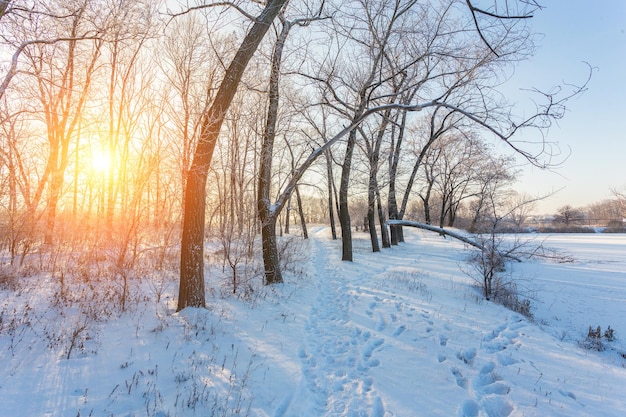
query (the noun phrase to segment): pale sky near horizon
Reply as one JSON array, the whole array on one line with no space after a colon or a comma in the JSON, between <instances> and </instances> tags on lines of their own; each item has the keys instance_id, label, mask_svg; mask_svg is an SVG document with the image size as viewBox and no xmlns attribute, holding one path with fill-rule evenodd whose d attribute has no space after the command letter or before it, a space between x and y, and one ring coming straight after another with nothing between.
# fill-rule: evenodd
<instances>
[{"instance_id":1,"label":"pale sky near horizon","mask_svg":"<svg viewBox=\"0 0 626 417\"><path fill-rule=\"evenodd\" d=\"M531 24L534 30L545 35L537 43L539 48L533 59L518 66L510 83L520 87L547 87L564 82L574 84L583 82L588 72L587 62L595 69L585 93L568 104L568 113L549 130L547 140L559 143L563 152L570 155L554 172L546 172L534 167L524 167L522 176L513 188L531 195L543 195L562 189L552 197L538 203L536 209L538 213L553 214L559 207L568 204L578 208L611 197L611 188L626 188L626 134L624 128L626 117L626 0L599 0L592 2L580 0L554 0L543 2L544 9L536 13Z\"/></svg>"}]
</instances>

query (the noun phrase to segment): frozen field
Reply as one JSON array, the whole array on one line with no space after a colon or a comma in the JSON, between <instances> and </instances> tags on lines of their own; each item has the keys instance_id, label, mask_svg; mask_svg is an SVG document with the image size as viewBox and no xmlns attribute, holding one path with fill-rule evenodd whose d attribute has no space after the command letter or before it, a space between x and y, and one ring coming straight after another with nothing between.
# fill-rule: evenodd
<instances>
[{"instance_id":1,"label":"frozen field","mask_svg":"<svg viewBox=\"0 0 626 417\"><path fill-rule=\"evenodd\" d=\"M626 234L555 234L553 235L538 235L537 239L545 239L545 245L572 256L575 261L570 263L547 263L518 266L521 276L525 274L531 279L533 287L537 290L536 315L539 322L549 323L551 329L547 329L557 336L573 341L579 339L585 333L590 325L596 327L600 325L603 330L608 326L616 330L617 339L615 346L626 352L626 284Z\"/></svg>"},{"instance_id":2,"label":"frozen field","mask_svg":"<svg viewBox=\"0 0 626 417\"><path fill-rule=\"evenodd\" d=\"M407 243L372 255L366 234L357 234L354 263L340 262L340 241L331 241L328 228L318 227L310 232L311 239L300 243L301 264L286 275L286 283L269 289L258 285L244 297L229 295L219 268L208 270L210 308L173 313L176 280L162 281L158 274L149 272L142 280L132 283L133 301L126 310L98 320L87 320L78 301L61 306L48 276L28 276L21 291L0 290L1 323L0 346L0 416L256 416L260 417L367 416L464 416L472 417L541 416L623 416L626 410L626 361L621 355L626 337L626 239L616 235L565 235L548 237L547 245L566 251L576 260L570 264L534 261L514 265L513 274L526 282L533 296L535 322L483 299L471 278L461 272L469 251L463 244L429 233L407 229ZM580 347L589 325L615 328L617 337L602 353Z\"/></svg>"}]
</instances>

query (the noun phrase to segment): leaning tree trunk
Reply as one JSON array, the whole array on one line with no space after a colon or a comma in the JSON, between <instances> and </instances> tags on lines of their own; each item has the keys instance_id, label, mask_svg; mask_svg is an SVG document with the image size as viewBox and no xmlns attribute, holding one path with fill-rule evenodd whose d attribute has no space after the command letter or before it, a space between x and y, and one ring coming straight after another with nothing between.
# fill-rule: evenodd
<instances>
[{"instance_id":1,"label":"leaning tree trunk","mask_svg":"<svg viewBox=\"0 0 626 417\"><path fill-rule=\"evenodd\" d=\"M286 0L269 0L265 7L246 36L226 72L213 102L208 111L203 115L199 138L188 175L185 191L183 227L182 234L179 296L177 310L179 311L187 307L205 307L206 303L205 299L203 263L206 198L206 182L214 150L224 118L235 94L245 69L264 36Z\"/></svg>"},{"instance_id":2,"label":"leaning tree trunk","mask_svg":"<svg viewBox=\"0 0 626 417\"><path fill-rule=\"evenodd\" d=\"M300 221L303 237L304 239L308 239L308 233L306 223L301 196L298 188L296 185L295 190L296 196Z\"/></svg>"}]
</instances>

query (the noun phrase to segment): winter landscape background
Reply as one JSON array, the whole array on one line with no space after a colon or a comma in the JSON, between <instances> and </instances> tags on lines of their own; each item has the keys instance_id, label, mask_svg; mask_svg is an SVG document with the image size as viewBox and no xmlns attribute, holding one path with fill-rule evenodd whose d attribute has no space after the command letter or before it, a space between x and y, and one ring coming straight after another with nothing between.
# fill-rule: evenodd
<instances>
[{"instance_id":1,"label":"winter landscape background","mask_svg":"<svg viewBox=\"0 0 626 417\"><path fill-rule=\"evenodd\" d=\"M269 0L265 1L89 0L0 0L0 416L256 416L260 417L367 416L622 416L625 410L626 194L623 173L623 78L625 2L572 0L559 5L526 0Z\"/></svg>"}]
</instances>

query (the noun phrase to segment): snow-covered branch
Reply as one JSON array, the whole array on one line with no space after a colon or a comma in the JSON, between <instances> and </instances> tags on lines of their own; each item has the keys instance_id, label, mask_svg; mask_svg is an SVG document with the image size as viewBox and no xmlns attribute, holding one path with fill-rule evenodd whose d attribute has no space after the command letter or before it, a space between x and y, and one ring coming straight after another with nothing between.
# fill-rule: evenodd
<instances>
[{"instance_id":1,"label":"snow-covered branch","mask_svg":"<svg viewBox=\"0 0 626 417\"><path fill-rule=\"evenodd\" d=\"M482 245L462 235L446 229L438 227L423 223L403 220L388 220L387 225L404 226L413 227L438 233L446 235L454 238L479 249L484 252L489 250ZM521 259L510 254L506 253L501 253L502 256L509 258L518 262L522 262Z\"/></svg>"}]
</instances>

